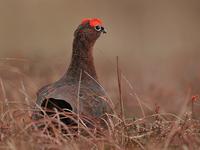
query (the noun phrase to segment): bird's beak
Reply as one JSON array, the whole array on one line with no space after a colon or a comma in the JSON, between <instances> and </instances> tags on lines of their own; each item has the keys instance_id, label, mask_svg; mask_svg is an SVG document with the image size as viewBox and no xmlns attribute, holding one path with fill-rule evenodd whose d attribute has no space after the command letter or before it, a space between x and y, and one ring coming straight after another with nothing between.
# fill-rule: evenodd
<instances>
[{"instance_id":1,"label":"bird's beak","mask_svg":"<svg viewBox=\"0 0 200 150\"><path fill-rule=\"evenodd\" d=\"M107 33L107 31L103 26L101 29L102 34L103 33Z\"/></svg>"}]
</instances>

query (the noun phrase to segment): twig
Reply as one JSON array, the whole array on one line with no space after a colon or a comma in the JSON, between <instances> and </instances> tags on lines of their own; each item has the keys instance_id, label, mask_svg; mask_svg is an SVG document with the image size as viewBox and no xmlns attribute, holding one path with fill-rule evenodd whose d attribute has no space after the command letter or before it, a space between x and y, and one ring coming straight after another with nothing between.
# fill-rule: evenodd
<instances>
[{"instance_id":1,"label":"twig","mask_svg":"<svg viewBox=\"0 0 200 150\"><path fill-rule=\"evenodd\" d=\"M82 69L80 72L79 82L78 87L77 100L77 111L78 125L78 136L80 136L80 89L81 83L82 73Z\"/></svg>"},{"instance_id":2,"label":"twig","mask_svg":"<svg viewBox=\"0 0 200 150\"><path fill-rule=\"evenodd\" d=\"M118 55L116 59L117 59L117 72L118 84L119 94L120 108L120 117L122 121L122 125L124 126L125 129L125 125L124 110L124 106L122 98L122 94L121 79L121 71L119 67L119 62ZM122 146L125 141L125 139L123 135L121 135ZM125 132L124 130L123 132Z\"/></svg>"},{"instance_id":3,"label":"twig","mask_svg":"<svg viewBox=\"0 0 200 150\"><path fill-rule=\"evenodd\" d=\"M117 55L117 73L118 83L119 93L120 107L120 116L123 122L124 122L125 118L124 120L124 106L122 98L122 94L121 81L121 71L119 67L119 60Z\"/></svg>"}]
</instances>

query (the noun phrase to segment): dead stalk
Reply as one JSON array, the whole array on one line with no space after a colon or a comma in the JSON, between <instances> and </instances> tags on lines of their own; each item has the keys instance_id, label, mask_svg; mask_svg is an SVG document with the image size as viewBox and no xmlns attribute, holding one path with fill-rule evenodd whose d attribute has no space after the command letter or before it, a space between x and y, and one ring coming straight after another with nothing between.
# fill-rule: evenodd
<instances>
[{"instance_id":1,"label":"dead stalk","mask_svg":"<svg viewBox=\"0 0 200 150\"><path fill-rule=\"evenodd\" d=\"M120 108L120 117L122 121L122 125L123 125L125 129L125 125L124 110L124 106L122 98L122 94L121 79L121 71L119 67L119 59L117 55L117 72L118 84L119 94ZM123 135L123 132L125 132L125 130L123 129L121 130L124 130L122 133L121 138L121 142L123 146L124 145L125 139Z\"/></svg>"},{"instance_id":2,"label":"dead stalk","mask_svg":"<svg viewBox=\"0 0 200 150\"><path fill-rule=\"evenodd\" d=\"M125 118L124 120L124 106L122 98L122 94L121 81L121 71L119 67L119 59L117 55L117 71L118 85L119 93L120 107L120 116L123 122L124 122Z\"/></svg>"},{"instance_id":3,"label":"dead stalk","mask_svg":"<svg viewBox=\"0 0 200 150\"><path fill-rule=\"evenodd\" d=\"M77 120L78 124L78 136L80 136L80 89L81 83L82 73L82 69L80 72L79 82L78 87L77 100L77 116L78 122Z\"/></svg>"}]
</instances>

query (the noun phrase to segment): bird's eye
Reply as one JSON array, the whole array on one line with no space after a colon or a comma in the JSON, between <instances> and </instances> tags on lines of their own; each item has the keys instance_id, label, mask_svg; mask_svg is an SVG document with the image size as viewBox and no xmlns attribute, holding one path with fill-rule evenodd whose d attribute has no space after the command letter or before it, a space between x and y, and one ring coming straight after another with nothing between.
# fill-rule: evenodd
<instances>
[{"instance_id":1,"label":"bird's eye","mask_svg":"<svg viewBox=\"0 0 200 150\"><path fill-rule=\"evenodd\" d=\"M95 27L96 32L97 31L101 31L101 29L102 27L98 25L96 26Z\"/></svg>"}]
</instances>

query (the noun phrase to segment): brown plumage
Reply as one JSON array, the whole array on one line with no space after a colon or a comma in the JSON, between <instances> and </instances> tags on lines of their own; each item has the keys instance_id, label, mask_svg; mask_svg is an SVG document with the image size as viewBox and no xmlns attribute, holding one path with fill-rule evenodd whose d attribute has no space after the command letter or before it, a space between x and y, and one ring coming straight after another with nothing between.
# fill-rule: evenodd
<instances>
[{"instance_id":1,"label":"brown plumage","mask_svg":"<svg viewBox=\"0 0 200 150\"><path fill-rule=\"evenodd\" d=\"M96 41L103 31L104 34L106 32L102 25L101 20L97 19L84 19L78 27L74 33L73 47L72 52L72 56L70 65L67 71L61 79L51 84L45 86L38 91L36 105L52 110L55 108L62 111L67 109L76 113L78 108L77 100L79 96L79 112L81 115L97 119L104 115L106 113L111 113L112 111L105 93L103 89L99 84L94 64L93 55L93 48ZM33 118L38 118L38 113L34 113ZM69 123L69 120L64 120L65 123ZM53 113L48 113L46 114L50 115ZM78 94L79 90L79 95Z\"/></svg>"}]
</instances>

